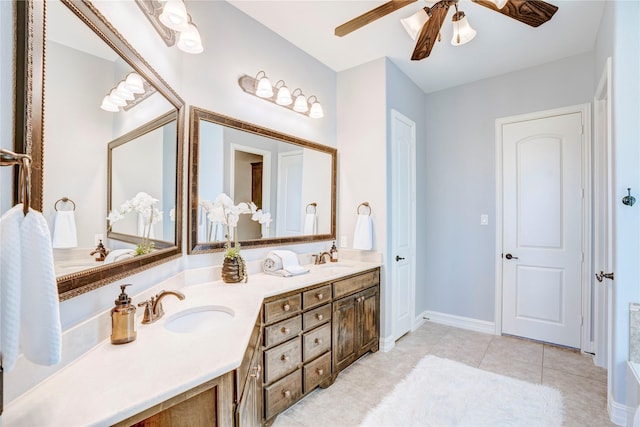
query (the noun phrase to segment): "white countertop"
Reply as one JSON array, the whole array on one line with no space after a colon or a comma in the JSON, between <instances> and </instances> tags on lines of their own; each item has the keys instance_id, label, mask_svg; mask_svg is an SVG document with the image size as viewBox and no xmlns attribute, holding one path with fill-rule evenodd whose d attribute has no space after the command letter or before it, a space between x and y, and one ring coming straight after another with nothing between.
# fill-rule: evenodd
<instances>
[{"instance_id":1,"label":"white countertop","mask_svg":"<svg viewBox=\"0 0 640 427\"><path fill-rule=\"evenodd\" d=\"M311 267L310 273L286 278L263 274L250 274L248 284L226 284L220 281L197 284L179 288L187 296L182 302L170 295L163 299L165 317L150 325L137 324L137 340L123 345L113 345L107 339L82 356L6 406L2 418L3 426L103 426L113 424L239 367L264 298L299 289L380 266L376 263L348 261ZM217 305L232 308L234 318L214 327L188 333L176 333L165 329L165 323L173 313L204 305Z\"/></svg>"}]
</instances>

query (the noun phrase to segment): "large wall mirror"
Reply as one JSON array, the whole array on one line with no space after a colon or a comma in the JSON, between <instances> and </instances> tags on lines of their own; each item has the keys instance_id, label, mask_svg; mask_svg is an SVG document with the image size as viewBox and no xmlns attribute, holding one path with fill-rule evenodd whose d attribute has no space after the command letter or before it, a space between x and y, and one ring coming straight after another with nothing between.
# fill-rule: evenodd
<instances>
[{"instance_id":1,"label":"large wall mirror","mask_svg":"<svg viewBox=\"0 0 640 427\"><path fill-rule=\"evenodd\" d=\"M184 102L98 11L90 1L53 0L37 1L16 1L18 14L17 87L25 87L16 101L16 150L33 156L33 168L31 206L43 213L51 229L60 300L75 296L179 256L181 252L182 146L180 142L184 123ZM121 215L121 221L106 221L113 211L128 200L133 200L140 193L148 194L159 212L152 229L141 234L140 222L146 218L132 210ZM135 253L143 236L150 237L152 250ZM107 96L119 86L122 99L106 101ZM100 240L109 253L95 252Z\"/></svg>"},{"instance_id":2,"label":"large wall mirror","mask_svg":"<svg viewBox=\"0 0 640 427\"><path fill-rule=\"evenodd\" d=\"M265 213L270 213L272 221L267 225L251 220L251 215L241 215L237 229L239 241L244 248L281 244L298 243L335 239L336 229L336 202L337 150L332 148L271 130L192 106L190 110L189 199L189 253L223 250L225 240L225 230L208 213L208 209L221 193L227 194L237 203L252 202Z\"/></svg>"}]
</instances>

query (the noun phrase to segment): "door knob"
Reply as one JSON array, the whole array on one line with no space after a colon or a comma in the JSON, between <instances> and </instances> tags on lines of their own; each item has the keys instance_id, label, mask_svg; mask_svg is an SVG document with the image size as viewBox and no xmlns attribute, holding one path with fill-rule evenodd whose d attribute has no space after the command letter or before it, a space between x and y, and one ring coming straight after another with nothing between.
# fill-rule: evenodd
<instances>
[{"instance_id":1,"label":"door knob","mask_svg":"<svg viewBox=\"0 0 640 427\"><path fill-rule=\"evenodd\" d=\"M596 273L595 275L596 279L600 282L602 282L604 278L614 280L614 274L613 272L609 273L604 273L602 270L600 273Z\"/></svg>"},{"instance_id":2,"label":"door knob","mask_svg":"<svg viewBox=\"0 0 640 427\"><path fill-rule=\"evenodd\" d=\"M397 262L401 260L402 260L406 259L404 257L400 257L398 254L395 258L395 259Z\"/></svg>"},{"instance_id":3,"label":"door knob","mask_svg":"<svg viewBox=\"0 0 640 427\"><path fill-rule=\"evenodd\" d=\"M509 260L514 259L518 259L520 258L516 257L509 253L508 252L505 256L505 258Z\"/></svg>"}]
</instances>

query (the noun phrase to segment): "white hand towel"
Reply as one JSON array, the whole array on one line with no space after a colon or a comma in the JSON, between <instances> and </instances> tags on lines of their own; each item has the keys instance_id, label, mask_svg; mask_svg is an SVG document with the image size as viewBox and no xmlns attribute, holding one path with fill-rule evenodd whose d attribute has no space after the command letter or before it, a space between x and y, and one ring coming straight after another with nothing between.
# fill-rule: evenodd
<instances>
[{"instance_id":1,"label":"white hand towel","mask_svg":"<svg viewBox=\"0 0 640 427\"><path fill-rule=\"evenodd\" d=\"M283 266L281 258L272 252L269 252L267 256L263 262L263 271L268 272L273 272L277 271L282 270Z\"/></svg>"},{"instance_id":2,"label":"white hand towel","mask_svg":"<svg viewBox=\"0 0 640 427\"><path fill-rule=\"evenodd\" d=\"M28 213L24 218L20 227L21 241L21 274L22 278L21 289L22 294L20 312L20 338L21 348L26 358L34 363L42 365L53 365L59 363L61 358L61 329L58 292L49 228L45 219L40 212L30 209Z\"/></svg>"},{"instance_id":3,"label":"white hand towel","mask_svg":"<svg viewBox=\"0 0 640 427\"><path fill-rule=\"evenodd\" d=\"M373 227L370 215L366 214L358 214L357 221L355 227L353 242L353 248L363 250L372 250L373 237L372 235L373 231Z\"/></svg>"},{"instance_id":4,"label":"white hand towel","mask_svg":"<svg viewBox=\"0 0 640 427\"><path fill-rule=\"evenodd\" d=\"M314 213L309 213L305 214L303 233L305 235L312 235L317 234L317 215Z\"/></svg>"},{"instance_id":5,"label":"white hand towel","mask_svg":"<svg viewBox=\"0 0 640 427\"><path fill-rule=\"evenodd\" d=\"M77 232L75 220L75 211L56 211L54 219L52 244L53 248L70 248L77 247Z\"/></svg>"},{"instance_id":6,"label":"white hand towel","mask_svg":"<svg viewBox=\"0 0 640 427\"><path fill-rule=\"evenodd\" d=\"M21 267L20 256L21 250L20 227L24 217L21 205L17 205L5 213L0 219L0 314L1 348L4 370L8 373L14 366L19 353L21 278Z\"/></svg>"}]
</instances>

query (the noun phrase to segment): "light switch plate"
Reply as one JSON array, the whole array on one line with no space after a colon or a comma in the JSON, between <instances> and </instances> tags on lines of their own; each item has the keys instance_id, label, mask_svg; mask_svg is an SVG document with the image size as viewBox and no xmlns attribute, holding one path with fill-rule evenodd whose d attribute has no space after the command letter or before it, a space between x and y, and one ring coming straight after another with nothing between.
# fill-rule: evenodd
<instances>
[{"instance_id":1,"label":"light switch plate","mask_svg":"<svg viewBox=\"0 0 640 427\"><path fill-rule=\"evenodd\" d=\"M340 237L340 245L342 248L346 248L347 246L347 236L344 235Z\"/></svg>"},{"instance_id":2,"label":"light switch plate","mask_svg":"<svg viewBox=\"0 0 640 427\"><path fill-rule=\"evenodd\" d=\"M488 225L488 215L486 214L481 214L480 223L482 225Z\"/></svg>"}]
</instances>

